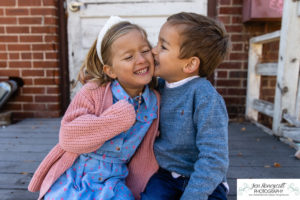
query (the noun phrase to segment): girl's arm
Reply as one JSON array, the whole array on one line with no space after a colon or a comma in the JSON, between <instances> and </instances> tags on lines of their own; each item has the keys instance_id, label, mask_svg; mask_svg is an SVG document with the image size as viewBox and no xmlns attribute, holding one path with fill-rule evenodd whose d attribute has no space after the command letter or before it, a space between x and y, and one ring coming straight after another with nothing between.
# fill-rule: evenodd
<instances>
[{"instance_id":1,"label":"girl's arm","mask_svg":"<svg viewBox=\"0 0 300 200\"><path fill-rule=\"evenodd\" d=\"M74 98L67 110L62 120L59 137L59 143L64 150L76 153L88 153L97 150L103 143L117 135L129 129L134 124L136 117L134 107L125 100L119 101L111 106L98 116L95 113L96 108L95 104L102 105L104 100L101 98L92 98L92 96L103 97L104 89L91 90L85 87L84 86ZM101 101L95 103L94 100Z\"/></svg>"}]
</instances>

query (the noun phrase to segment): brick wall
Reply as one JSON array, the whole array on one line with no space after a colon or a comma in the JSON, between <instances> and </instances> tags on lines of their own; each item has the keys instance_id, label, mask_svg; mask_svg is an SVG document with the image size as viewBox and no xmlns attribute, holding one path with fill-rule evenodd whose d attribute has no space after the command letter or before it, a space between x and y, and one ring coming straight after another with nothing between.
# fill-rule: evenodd
<instances>
[{"instance_id":1,"label":"brick wall","mask_svg":"<svg viewBox=\"0 0 300 200\"><path fill-rule=\"evenodd\" d=\"M242 23L242 8L243 0L218 0L217 16L225 25L226 29L230 35L232 43L232 48L230 53L223 63L217 70L215 76L215 85L224 98L225 99L229 115L232 118L244 117L246 100L247 79L248 57L249 38L266 33L275 31L280 29L280 22L252 22ZM274 96L276 79L273 77L263 77L262 79L261 98L267 100L272 101ZM276 61L277 59L278 42L273 44L264 45L263 50L264 55L262 59L263 62Z\"/></svg>"},{"instance_id":2,"label":"brick wall","mask_svg":"<svg viewBox=\"0 0 300 200\"><path fill-rule=\"evenodd\" d=\"M58 52L58 19L57 0L0 0L0 81L6 80L10 76L14 76L21 77L24 81L24 85L5 107L5 110L13 111L13 115L15 119L30 117L57 117L60 113L59 67Z\"/></svg>"}]
</instances>

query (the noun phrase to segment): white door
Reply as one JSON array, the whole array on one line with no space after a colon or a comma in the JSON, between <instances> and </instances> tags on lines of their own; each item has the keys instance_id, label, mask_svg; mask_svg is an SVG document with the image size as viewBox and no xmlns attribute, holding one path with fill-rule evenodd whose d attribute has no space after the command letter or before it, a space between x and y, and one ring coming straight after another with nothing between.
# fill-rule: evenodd
<instances>
[{"instance_id":1,"label":"white door","mask_svg":"<svg viewBox=\"0 0 300 200\"><path fill-rule=\"evenodd\" d=\"M96 38L101 28L110 15L116 15L122 17L142 26L147 31L149 39L152 44L156 44L160 27L165 22L167 17L172 14L184 11L189 12L195 12L203 15L207 15L207 4L208 0L191 0L187 1L181 0L120 0L67 0L68 22L68 38L69 60L69 74L71 93L71 99L81 86L78 83L76 88L72 89L72 83L76 82L78 71L89 49Z\"/></svg>"}]
</instances>

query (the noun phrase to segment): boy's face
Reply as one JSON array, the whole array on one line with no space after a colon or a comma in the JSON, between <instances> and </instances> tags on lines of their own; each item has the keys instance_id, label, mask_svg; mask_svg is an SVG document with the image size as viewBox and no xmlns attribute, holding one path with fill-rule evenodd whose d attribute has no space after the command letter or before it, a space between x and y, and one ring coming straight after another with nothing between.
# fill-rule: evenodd
<instances>
[{"instance_id":1,"label":"boy's face","mask_svg":"<svg viewBox=\"0 0 300 200\"><path fill-rule=\"evenodd\" d=\"M187 63L187 59L179 59L180 51L180 43L181 39L177 28L173 25L169 25L167 21L162 27L159 34L158 43L152 50L153 55L154 53L155 67L154 76L158 76L170 83L178 81L183 79L188 76L183 72L183 68Z\"/></svg>"}]
</instances>

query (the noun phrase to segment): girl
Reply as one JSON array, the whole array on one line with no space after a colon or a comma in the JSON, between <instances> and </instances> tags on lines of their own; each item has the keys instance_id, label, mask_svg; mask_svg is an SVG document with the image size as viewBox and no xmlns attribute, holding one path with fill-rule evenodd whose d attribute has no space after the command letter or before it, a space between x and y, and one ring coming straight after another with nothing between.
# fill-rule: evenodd
<instances>
[{"instance_id":1,"label":"girl","mask_svg":"<svg viewBox=\"0 0 300 200\"><path fill-rule=\"evenodd\" d=\"M29 185L29 191L40 191L39 199L72 199L107 200L111 199L118 200L139 198L139 194L143 191L149 178L158 168L153 152L153 143L158 131L158 111L159 97L148 86L152 79L154 68L154 63L146 33L142 28L117 17L111 17L100 32L97 41L92 46L80 71L79 80L85 85L73 99L62 120L59 136L59 142L44 159L35 173ZM124 183L127 176L127 184Z\"/></svg>"}]
</instances>

